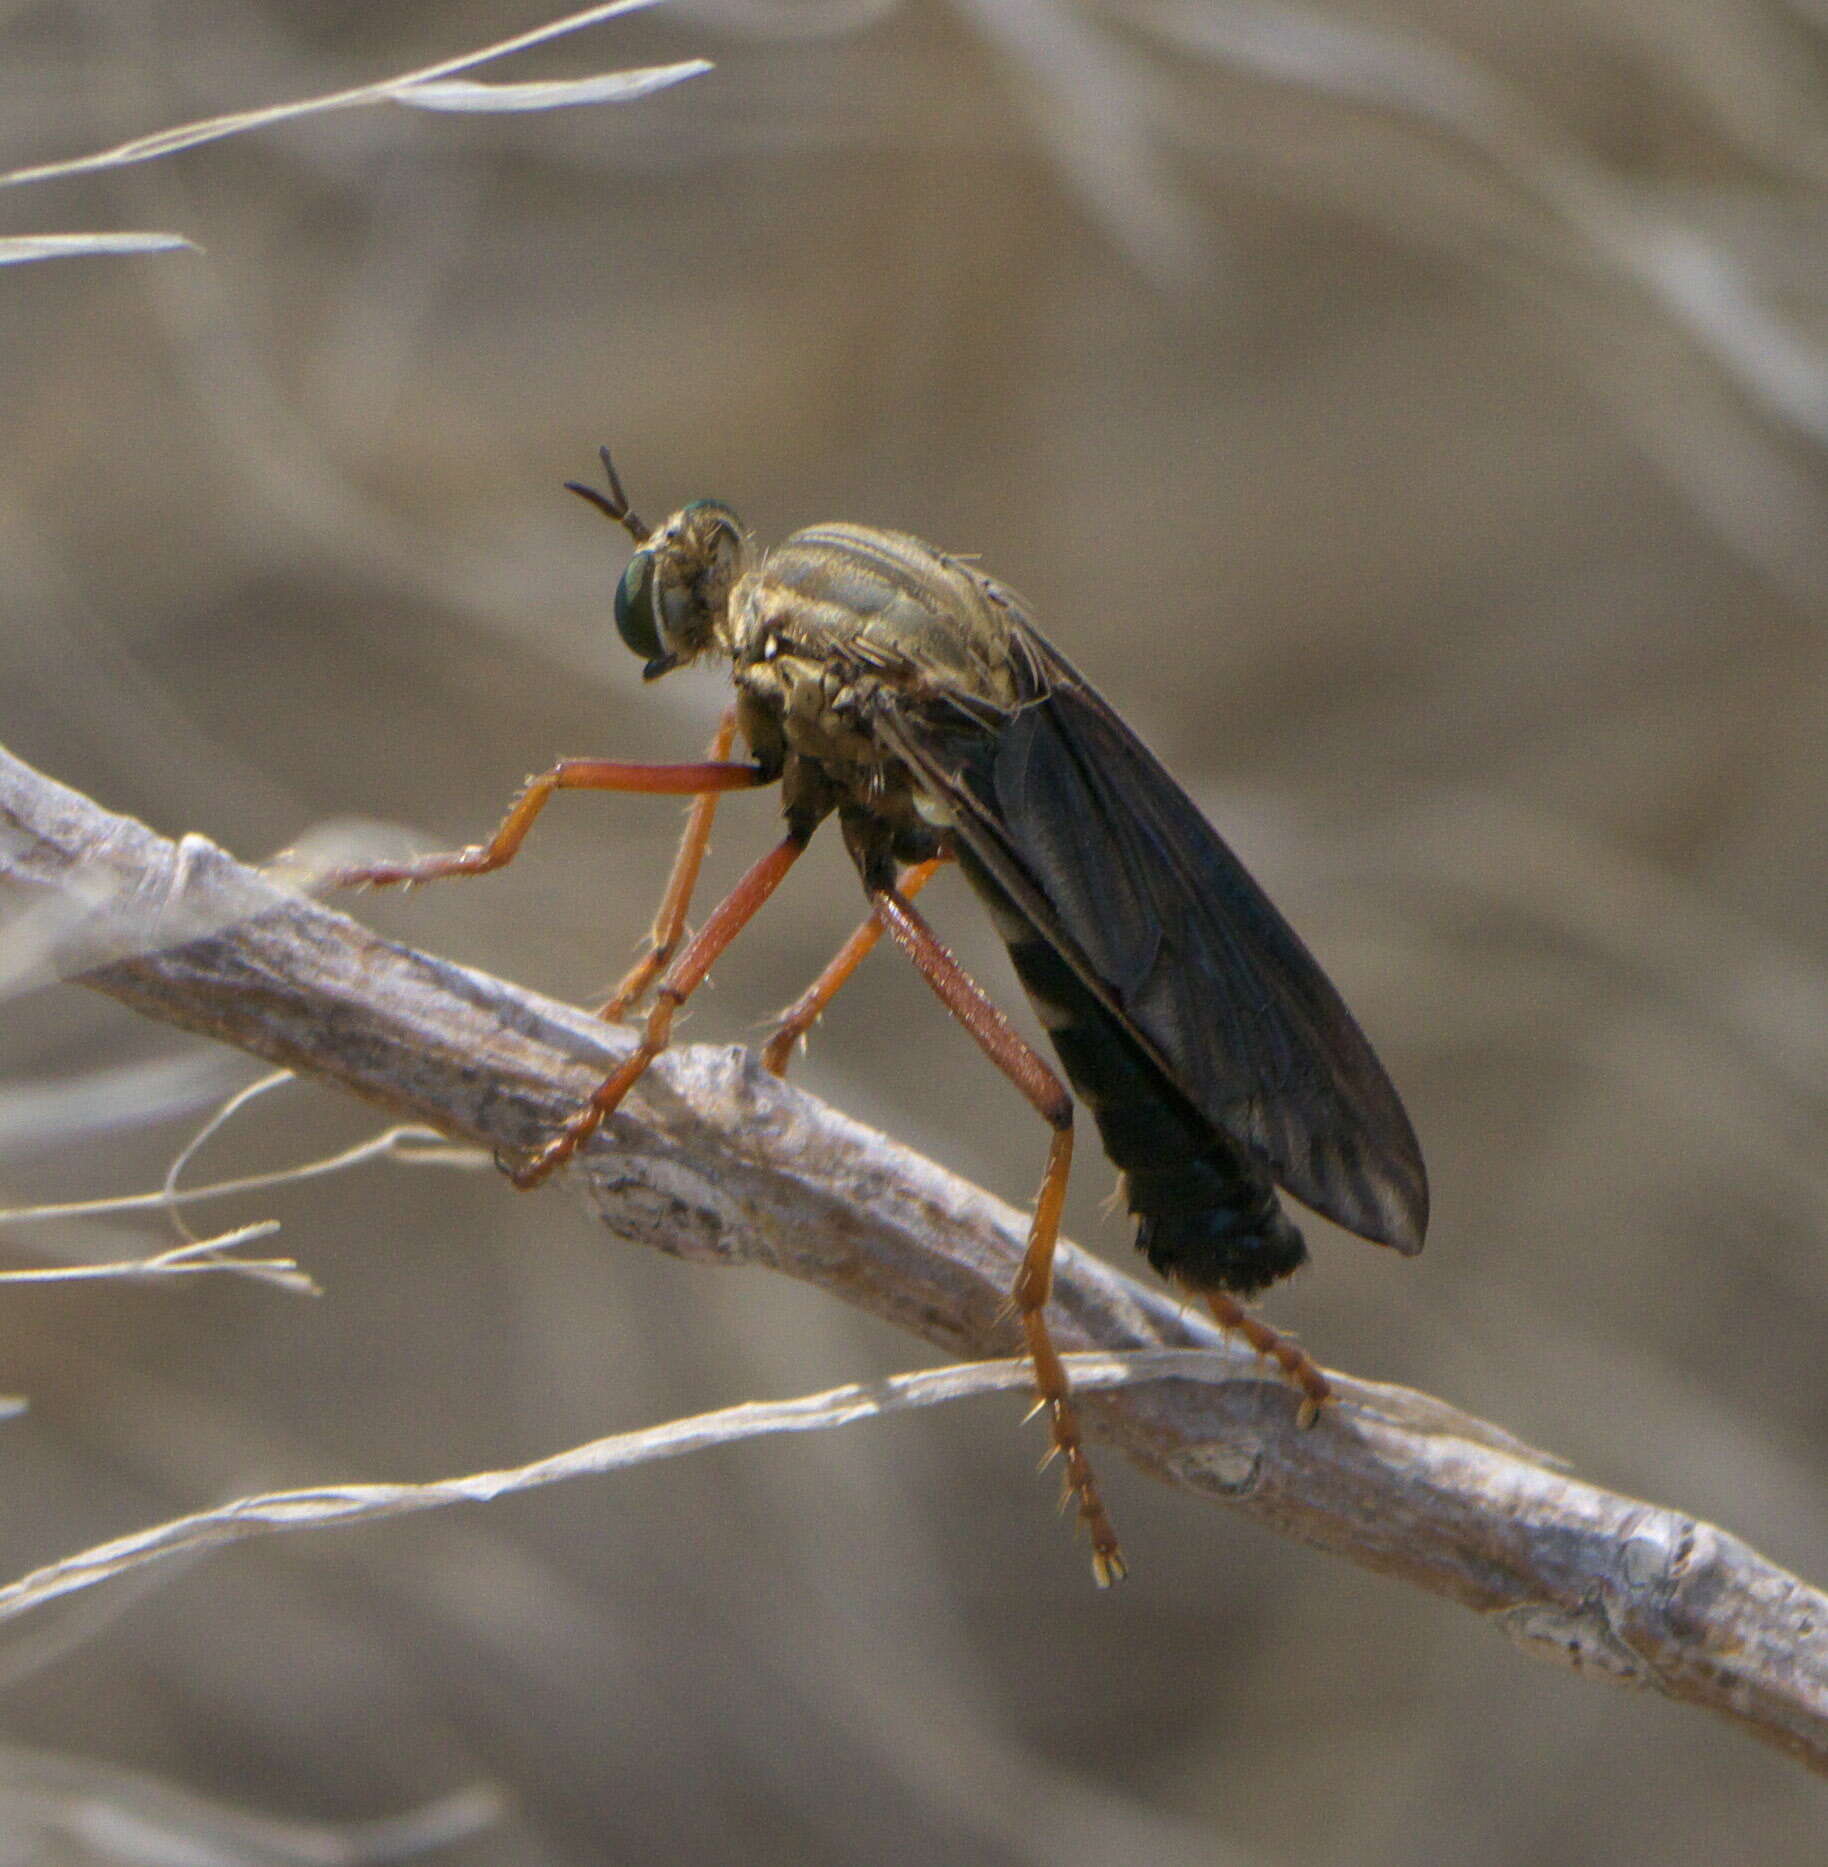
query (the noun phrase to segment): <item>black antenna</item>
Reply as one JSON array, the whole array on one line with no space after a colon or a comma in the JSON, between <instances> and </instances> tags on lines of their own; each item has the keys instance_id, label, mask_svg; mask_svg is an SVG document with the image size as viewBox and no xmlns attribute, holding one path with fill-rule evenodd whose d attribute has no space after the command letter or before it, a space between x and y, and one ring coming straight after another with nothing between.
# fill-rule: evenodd
<instances>
[{"instance_id":1,"label":"black antenna","mask_svg":"<svg viewBox=\"0 0 1828 1867\"><path fill-rule=\"evenodd\" d=\"M607 493L585 483L566 481L566 488L626 529L638 544L644 544L649 534L646 526L633 512L616 470L608 446L599 448L599 456L605 471L609 489Z\"/></svg>"}]
</instances>

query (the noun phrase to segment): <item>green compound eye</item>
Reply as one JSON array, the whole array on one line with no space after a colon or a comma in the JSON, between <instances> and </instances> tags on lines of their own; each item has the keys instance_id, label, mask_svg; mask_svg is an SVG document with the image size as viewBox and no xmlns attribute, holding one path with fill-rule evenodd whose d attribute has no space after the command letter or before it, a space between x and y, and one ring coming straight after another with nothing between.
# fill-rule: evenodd
<instances>
[{"instance_id":1,"label":"green compound eye","mask_svg":"<svg viewBox=\"0 0 1828 1867\"><path fill-rule=\"evenodd\" d=\"M614 620L621 639L631 651L649 661L660 658L662 650L654 602L655 565L652 553L644 549L634 554L618 585L614 601Z\"/></svg>"}]
</instances>

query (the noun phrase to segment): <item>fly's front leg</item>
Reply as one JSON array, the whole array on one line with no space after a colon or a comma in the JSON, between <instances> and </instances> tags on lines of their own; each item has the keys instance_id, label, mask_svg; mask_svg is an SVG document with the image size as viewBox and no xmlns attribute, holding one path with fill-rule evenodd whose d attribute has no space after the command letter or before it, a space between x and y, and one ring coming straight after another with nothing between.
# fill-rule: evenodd
<instances>
[{"instance_id":1,"label":"fly's front leg","mask_svg":"<svg viewBox=\"0 0 1828 1867\"><path fill-rule=\"evenodd\" d=\"M536 1187L571 1158L616 1107L652 1061L667 1047L675 1011L705 979L714 963L778 885L806 845L807 834L795 830L751 868L713 912L660 983L640 1041L634 1052L592 1095L555 1136L526 1161L508 1171L513 1184L524 1191Z\"/></svg>"},{"instance_id":2,"label":"fly's front leg","mask_svg":"<svg viewBox=\"0 0 1828 1867\"><path fill-rule=\"evenodd\" d=\"M1126 1573L1115 1532L1100 1498L1072 1404L1070 1382L1045 1322L1045 1308L1051 1293L1052 1268L1072 1157L1074 1102L1062 1082L963 969L897 887L884 885L867 888L879 923L903 949L944 1004L1052 1129L1046 1168L1036 1202L1025 1253L1011 1294L1033 1363L1039 1401L1049 1414L1054 1449L1064 1460L1066 1488L1091 1539L1095 1579L1106 1587Z\"/></svg>"},{"instance_id":3,"label":"fly's front leg","mask_svg":"<svg viewBox=\"0 0 1828 1867\"><path fill-rule=\"evenodd\" d=\"M810 987L778 1017L776 1028L762 1052L763 1067L783 1078L793 1052L802 1043L835 996L878 943L884 927L875 912L859 926ZM899 887L904 900L914 899L948 857L940 855L913 866L900 879Z\"/></svg>"},{"instance_id":4,"label":"fly's front leg","mask_svg":"<svg viewBox=\"0 0 1828 1867\"><path fill-rule=\"evenodd\" d=\"M344 867L333 871L327 879L332 886L411 886L441 878L484 874L505 866L518 852L535 820L556 792L574 790L699 796L757 787L770 781L756 765L721 760L684 764L652 764L593 759L567 759L529 781L489 841L451 853L430 855L407 862Z\"/></svg>"},{"instance_id":5,"label":"fly's front leg","mask_svg":"<svg viewBox=\"0 0 1828 1867\"><path fill-rule=\"evenodd\" d=\"M648 951L627 973L597 1015L607 1021L617 1021L639 1002L672 956L683 933L691 899L708 845L720 793L706 790L694 799L669 879L650 931ZM707 750L707 760L714 763L727 762L738 731L736 708L728 708Z\"/></svg>"}]
</instances>

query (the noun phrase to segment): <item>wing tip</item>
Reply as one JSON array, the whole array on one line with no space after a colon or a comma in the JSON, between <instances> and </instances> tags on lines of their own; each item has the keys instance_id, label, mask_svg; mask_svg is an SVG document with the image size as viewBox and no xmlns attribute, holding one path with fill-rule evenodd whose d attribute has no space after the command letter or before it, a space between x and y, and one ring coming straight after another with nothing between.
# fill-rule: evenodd
<instances>
[{"instance_id":1,"label":"wing tip","mask_svg":"<svg viewBox=\"0 0 1828 1867\"><path fill-rule=\"evenodd\" d=\"M1378 1230L1365 1235L1407 1257L1416 1256L1422 1251L1430 1215L1430 1193L1419 1155L1413 1162L1413 1173L1400 1180L1387 1181L1382 1189L1382 1222Z\"/></svg>"},{"instance_id":2,"label":"wing tip","mask_svg":"<svg viewBox=\"0 0 1828 1867\"><path fill-rule=\"evenodd\" d=\"M1430 1190L1419 1148L1387 1149L1368 1158L1362 1143L1335 1143L1329 1148L1311 1147L1309 1186L1288 1189L1327 1218L1357 1236L1411 1258L1422 1250L1430 1214Z\"/></svg>"}]
</instances>

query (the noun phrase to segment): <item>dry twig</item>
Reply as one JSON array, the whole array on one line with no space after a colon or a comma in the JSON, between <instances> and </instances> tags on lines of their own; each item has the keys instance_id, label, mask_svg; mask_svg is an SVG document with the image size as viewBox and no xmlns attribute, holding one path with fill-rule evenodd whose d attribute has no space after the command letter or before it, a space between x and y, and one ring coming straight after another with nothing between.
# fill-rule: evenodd
<instances>
[{"instance_id":1,"label":"dry twig","mask_svg":"<svg viewBox=\"0 0 1828 1867\"><path fill-rule=\"evenodd\" d=\"M1341 1400L1316 1431L1295 1430L1293 1395L1240 1351L1216 1380L1205 1357L1188 1376L1156 1377L1085 1397L1087 1428L1166 1482L1231 1503L1267 1525L1462 1603L1544 1657L1711 1709L1828 1774L1828 1599L1718 1527L1574 1480L1497 1428L1408 1390L1333 1375ZM0 967L10 978L73 977L143 1012L340 1084L389 1111L493 1148L526 1149L628 1052L631 1035L522 989L383 940L339 912L279 887L196 836L174 844L0 755L0 892L9 928ZM767 1075L746 1051L698 1046L667 1055L573 1174L609 1230L698 1262L762 1264L828 1290L956 1354L1001 1354L1017 1346L1002 1312L1025 1228L1010 1210L915 1154ZM1063 1247L1053 1322L1063 1349L1224 1348L1169 1296Z\"/></svg>"}]
</instances>

